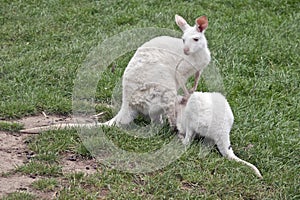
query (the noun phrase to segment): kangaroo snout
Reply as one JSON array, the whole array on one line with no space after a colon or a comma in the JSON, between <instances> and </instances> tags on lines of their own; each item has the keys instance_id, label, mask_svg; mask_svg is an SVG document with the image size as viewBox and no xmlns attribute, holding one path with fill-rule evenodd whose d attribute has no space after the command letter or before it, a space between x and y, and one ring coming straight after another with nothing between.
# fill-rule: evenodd
<instances>
[{"instance_id":1,"label":"kangaroo snout","mask_svg":"<svg viewBox=\"0 0 300 200\"><path fill-rule=\"evenodd\" d=\"M186 46L183 50L185 55L189 55L190 51L191 50L187 47Z\"/></svg>"}]
</instances>

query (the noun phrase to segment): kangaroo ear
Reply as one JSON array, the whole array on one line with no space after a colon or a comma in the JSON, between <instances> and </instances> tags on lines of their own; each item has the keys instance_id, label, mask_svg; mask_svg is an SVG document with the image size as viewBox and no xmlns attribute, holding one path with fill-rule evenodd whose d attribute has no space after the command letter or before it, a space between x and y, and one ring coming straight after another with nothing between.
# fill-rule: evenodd
<instances>
[{"instance_id":1,"label":"kangaroo ear","mask_svg":"<svg viewBox=\"0 0 300 200\"><path fill-rule=\"evenodd\" d=\"M188 28L190 27L187 23L185 19L182 17L176 14L175 17L175 19L176 23L182 31L184 31Z\"/></svg>"},{"instance_id":2,"label":"kangaroo ear","mask_svg":"<svg viewBox=\"0 0 300 200\"><path fill-rule=\"evenodd\" d=\"M196 27L199 32L203 32L208 26L208 21L206 16L202 16L196 19Z\"/></svg>"}]
</instances>

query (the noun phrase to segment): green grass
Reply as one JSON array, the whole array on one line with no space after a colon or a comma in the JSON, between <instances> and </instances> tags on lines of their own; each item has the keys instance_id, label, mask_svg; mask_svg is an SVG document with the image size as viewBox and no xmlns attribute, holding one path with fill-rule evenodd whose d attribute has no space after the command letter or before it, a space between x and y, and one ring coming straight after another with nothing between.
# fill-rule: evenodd
<instances>
[{"instance_id":1,"label":"green grass","mask_svg":"<svg viewBox=\"0 0 300 200\"><path fill-rule=\"evenodd\" d=\"M65 130L61 130L59 131L51 131L43 133L34 138L30 139L28 145L30 149L37 153L35 157L36 159L44 161L50 163L54 163L59 160L58 159L60 154L69 150L78 153L80 153L80 149L83 152L82 147L79 143L80 140L75 130L71 130L67 132Z\"/></svg>"},{"instance_id":2,"label":"green grass","mask_svg":"<svg viewBox=\"0 0 300 200\"><path fill-rule=\"evenodd\" d=\"M178 30L174 21L174 14L180 14L191 23L202 14L208 15L209 25L206 34L213 59L212 63L219 71L223 78L224 92L234 112L235 122L230 136L235 151L240 157L257 165L263 174L264 180L258 180L247 167L224 159L214 150L204 157L199 155L199 146L196 142L182 157L164 169L147 174L130 174L114 170L104 166L95 174L86 176L76 175L63 175L57 162L66 151L91 157L74 130L52 131L41 134L29 140L28 147L36 153L36 158L18 170L24 173L32 173L48 177L59 177L65 180L59 194L59 199L95 199L99 197L126 199L257 199L299 199L299 167L300 99L299 38L300 4L297 0L227 1L160 1L156 0L144 1L133 0L97 1L4 1L0 2L0 118L7 120L40 113L44 111L50 114L72 114L72 95L75 78L87 55L104 40L118 33L136 28L147 27L157 27ZM96 111L106 111L105 119L112 117L112 110L105 105L110 104L112 92L119 80L133 52L130 52L118 59L104 71L98 84L96 98ZM150 140L134 139L130 136L118 134L119 130L113 129L106 134L117 144L126 149L137 151L153 150L165 141L169 141L169 135L158 134ZM199 90L208 90L205 79L201 79ZM1 124L2 130L12 130L11 126ZM157 139L161 140L154 144L150 144ZM245 148L250 144L254 146L249 149ZM115 72L111 72L112 66L115 66ZM24 195L16 192L15 196ZM14 199L11 194L7 199Z\"/></svg>"},{"instance_id":3,"label":"green grass","mask_svg":"<svg viewBox=\"0 0 300 200\"><path fill-rule=\"evenodd\" d=\"M45 178L46 179L41 179L36 181L32 184L33 188L37 189L38 190L47 191L45 192L50 191L54 191L54 190L58 185L58 181L56 179L52 178L49 179Z\"/></svg>"},{"instance_id":4,"label":"green grass","mask_svg":"<svg viewBox=\"0 0 300 200\"><path fill-rule=\"evenodd\" d=\"M30 194L23 192L16 192L12 193L3 198L3 200L34 200L38 199L37 197L31 194Z\"/></svg>"},{"instance_id":5,"label":"green grass","mask_svg":"<svg viewBox=\"0 0 300 200\"><path fill-rule=\"evenodd\" d=\"M16 132L22 129L23 127L23 125L18 123L16 123L4 122L0 121L0 130L5 131L12 132Z\"/></svg>"},{"instance_id":6,"label":"green grass","mask_svg":"<svg viewBox=\"0 0 300 200\"><path fill-rule=\"evenodd\" d=\"M16 170L17 172L21 172L25 174L29 174L35 176L37 175L42 176L48 176L48 177L52 176L56 177L60 175L62 175L61 168L58 164L51 164L45 163L38 161L32 161L24 165L18 166Z\"/></svg>"}]
</instances>

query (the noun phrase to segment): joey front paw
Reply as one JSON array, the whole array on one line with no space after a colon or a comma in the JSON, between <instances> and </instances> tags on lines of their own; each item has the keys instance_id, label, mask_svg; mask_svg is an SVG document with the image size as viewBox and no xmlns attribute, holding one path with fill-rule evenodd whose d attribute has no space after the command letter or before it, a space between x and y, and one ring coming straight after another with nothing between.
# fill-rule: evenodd
<instances>
[{"instance_id":1,"label":"joey front paw","mask_svg":"<svg viewBox=\"0 0 300 200\"><path fill-rule=\"evenodd\" d=\"M186 104L188 100L191 95L192 94L187 94L189 95L184 96L180 102L180 104L186 105L184 104Z\"/></svg>"},{"instance_id":2,"label":"joey front paw","mask_svg":"<svg viewBox=\"0 0 300 200\"><path fill-rule=\"evenodd\" d=\"M190 95L195 92L195 90L197 89L193 88L188 91Z\"/></svg>"}]
</instances>

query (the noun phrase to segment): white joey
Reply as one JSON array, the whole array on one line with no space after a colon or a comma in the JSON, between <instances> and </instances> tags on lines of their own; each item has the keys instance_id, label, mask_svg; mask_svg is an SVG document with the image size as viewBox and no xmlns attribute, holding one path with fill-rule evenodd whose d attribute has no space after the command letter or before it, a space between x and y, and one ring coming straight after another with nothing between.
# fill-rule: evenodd
<instances>
[{"instance_id":1,"label":"white joey","mask_svg":"<svg viewBox=\"0 0 300 200\"><path fill-rule=\"evenodd\" d=\"M177 108L177 127L180 134L186 134L183 140L183 144L186 145L190 144L194 136L197 134L204 137L215 144L222 155L227 158L243 163L253 169L256 175L260 178L262 178L262 176L258 169L254 165L239 158L235 155L231 146L230 141L230 132L234 121L234 117L231 109L229 104L226 99L222 94L218 93L198 92L194 92L185 104L181 104Z\"/></svg>"}]
</instances>

